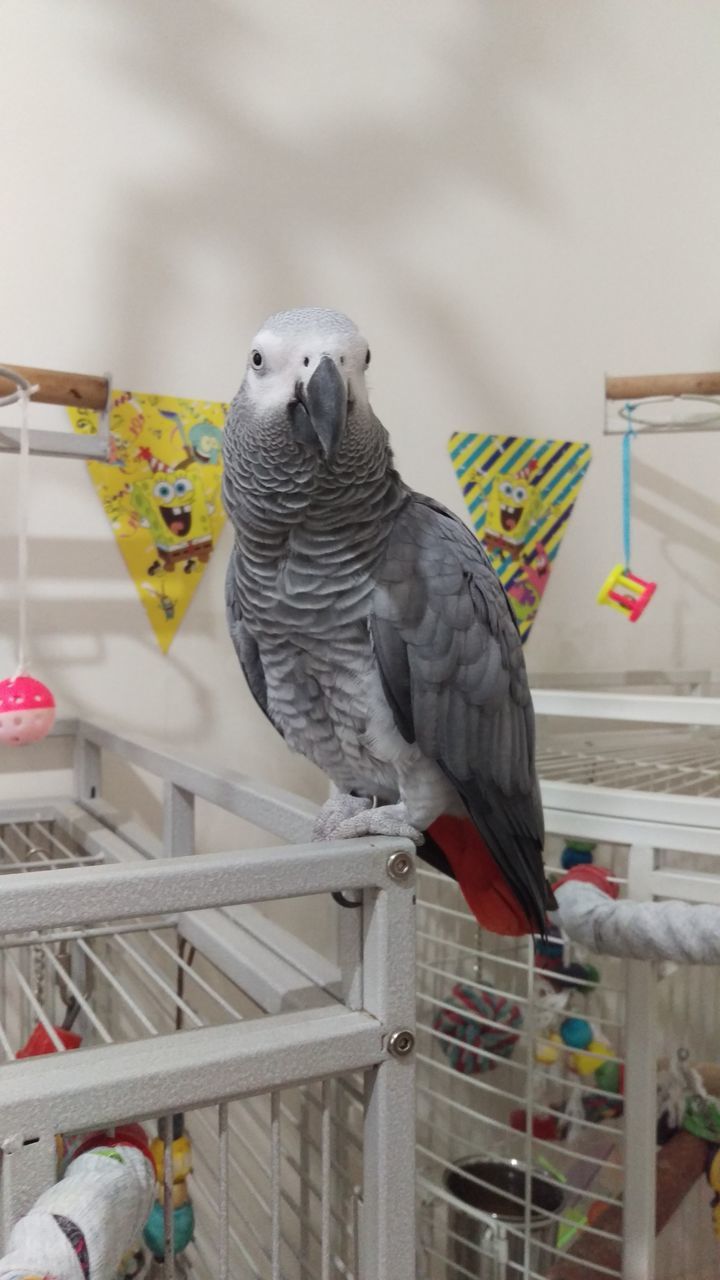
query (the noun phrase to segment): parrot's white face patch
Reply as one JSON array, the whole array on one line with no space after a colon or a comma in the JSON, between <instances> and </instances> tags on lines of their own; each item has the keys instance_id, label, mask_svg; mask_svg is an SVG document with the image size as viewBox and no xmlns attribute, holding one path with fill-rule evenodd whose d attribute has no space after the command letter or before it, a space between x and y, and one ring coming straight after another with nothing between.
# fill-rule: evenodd
<instances>
[{"instance_id":1,"label":"parrot's white face patch","mask_svg":"<svg viewBox=\"0 0 720 1280\"><path fill-rule=\"evenodd\" d=\"M246 394L260 414L270 414L284 408L295 399L297 385L306 386L323 357L328 356L334 361L347 387L349 405L368 408L368 397L365 374L370 359L367 341L357 332L340 332L336 334L309 329L302 333L281 333L265 327L258 332L250 350L245 378Z\"/></svg>"}]
</instances>

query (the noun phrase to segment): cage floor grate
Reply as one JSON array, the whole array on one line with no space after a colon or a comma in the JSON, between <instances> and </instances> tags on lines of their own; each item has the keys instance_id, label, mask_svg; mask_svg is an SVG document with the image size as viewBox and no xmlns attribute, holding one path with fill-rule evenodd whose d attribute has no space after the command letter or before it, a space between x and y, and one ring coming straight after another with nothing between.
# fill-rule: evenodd
<instances>
[{"instance_id":1,"label":"cage floor grate","mask_svg":"<svg viewBox=\"0 0 720 1280\"><path fill-rule=\"evenodd\" d=\"M720 732L712 729L689 730L669 728L652 734L645 731L624 730L622 734L602 733L591 735L574 733L556 734L544 739L540 736L537 756L538 770L542 780L627 790L711 798L720 796Z\"/></svg>"},{"instance_id":2,"label":"cage floor grate","mask_svg":"<svg viewBox=\"0 0 720 1280\"><path fill-rule=\"evenodd\" d=\"M46 819L38 819L33 821L0 823L0 874L69 868L73 866L98 864L103 861L102 855L89 853L84 850L53 821Z\"/></svg>"}]
</instances>

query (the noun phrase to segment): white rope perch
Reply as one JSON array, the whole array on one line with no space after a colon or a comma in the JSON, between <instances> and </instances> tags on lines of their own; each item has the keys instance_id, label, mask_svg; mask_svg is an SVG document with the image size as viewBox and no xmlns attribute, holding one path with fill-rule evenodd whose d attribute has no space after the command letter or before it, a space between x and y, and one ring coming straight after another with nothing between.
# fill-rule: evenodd
<instances>
[{"instance_id":1,"label":"white rope perch","mask_svg":"<svg viewBox=\"0 0 720 1280\"><path fill-rule=\"evenodd\" d=\"M107 1143L78 1154L63 1177L41 1195L27 1214L14 1224L7 1243L7 1252L0 1260L0 1280L37 1280L47 1277L57 1280L87 1280L87 1276L101 1278L114 1276L122 1259L138 1241L152 1205L155 1179L151 1157L135 1147L107 1136Z\"/></svg>"},{"instance_id":2,"label":"white rope perch","mask_svg":"<svg viewBox=\"0 0 720 1280\"><path fill-rule=\"evenodd\" d=\"M693 905L678 901L640 903L628 900L617 901L617 888L610 883L609 876L601 867L575 868L554 890L559 909L550 914L550 919L572 940L597 953L624 958L662 960L694 964L720 964L720 907L705 904Z\"/></svg>"}]
</instances>

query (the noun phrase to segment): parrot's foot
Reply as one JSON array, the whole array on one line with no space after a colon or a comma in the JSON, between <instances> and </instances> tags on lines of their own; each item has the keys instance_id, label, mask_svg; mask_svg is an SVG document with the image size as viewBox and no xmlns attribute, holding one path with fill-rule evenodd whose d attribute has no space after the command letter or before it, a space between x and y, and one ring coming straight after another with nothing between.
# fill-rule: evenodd
<instances>
[{"instance_id":1,"label":"parrot's foot","mask_svg":"<svg viewBox=\"0 0 720 1280\"><path fill-rule=\"evenodd\" d=\"M334 834L334 838L341 839L375 835L406 838L421 846L424 840L423 833L410 823L407 807L403 802L395 804L368 808L341 822Z\"/></svg>"},{"instance_id":2,"label":"parrot's foot","mask_svg":"<svg viewBox=\"0 0 720 1280\"><path fill-rule=\"evenodd\" d=\"M323 805L314 824L312 837L314 841L324 841L336 838L339 826L345 821L358 815L371 806L372 802L365 798L356 797L345 793L339 793L330 797Z\"/></svg>"},{"instance_id":3,"label":"parrot's foot","mask_svg":"<svg viewBox=\"0 0 720 1280\"><path fill-rule=\"evenodd\" d=\"M410 823L407 806L403 803L373 807L371 800L344 795L339 795L330 799L323 807L315 825L314 839L321 840L354 838L366 836L385 836L406 838L421 846L424 839L423 834Z\"/></svg>"}]
</instances>

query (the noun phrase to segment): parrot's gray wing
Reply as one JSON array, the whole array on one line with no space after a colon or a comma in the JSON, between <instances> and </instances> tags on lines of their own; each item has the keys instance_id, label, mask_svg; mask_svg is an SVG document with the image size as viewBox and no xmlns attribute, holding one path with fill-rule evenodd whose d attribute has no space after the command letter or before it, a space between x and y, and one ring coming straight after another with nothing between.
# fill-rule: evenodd
<instances>
[{"instance_id":1,"label":"parrot's gray wing","mask_svg":"<svg viewBox=\"0 0 720 1280\"><path fill-rule=\"evenodd\" d=\"M235 552L232 551L226 572L225 591L226 617L231 638L250 691L259 707L278 731L282 732L270 714L268 706L266 679L257 643L244 624L235 577Z\"/></svg>"},{"instance_id":2,"label":"parrot's gray wing","mask_svg":"<svg viewBox=\"0 0 720 1280\"><path fill-rule=\"evenodd\" d=\"M469 813L529 919L545 932L546 888L542 859L543 817L534 764L534 718L520 638L510 604L481 544L459 519L431 499L414 493L397 517L379 570L370 627L384 690L401 734L437 763L459 793Z\"/></svg>"}]
</instances>

